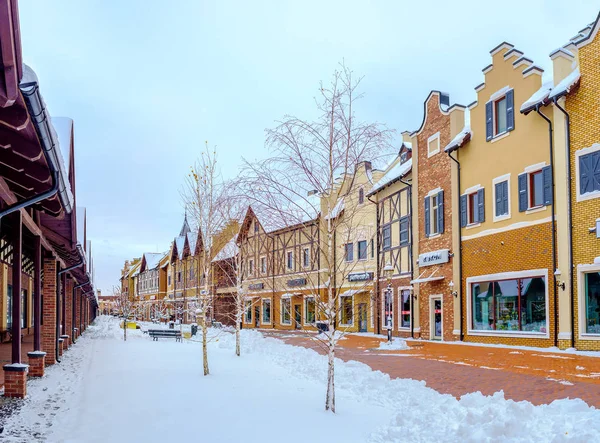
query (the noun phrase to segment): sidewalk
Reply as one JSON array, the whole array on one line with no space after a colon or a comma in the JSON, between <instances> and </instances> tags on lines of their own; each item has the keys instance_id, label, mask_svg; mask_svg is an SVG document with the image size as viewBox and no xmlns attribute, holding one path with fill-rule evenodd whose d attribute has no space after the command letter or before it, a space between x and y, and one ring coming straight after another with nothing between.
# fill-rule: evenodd
<instances>
[{"instance_id":1,"label":"sidewalk","mask_svg":"<svg viewBox=\"0 0 600 443\"><path fill-rule=\"evenodd\" d=\"M425 381L427 385L442 393L448 393L456 397L472 392L480 391L488 396L502 389L506 397L517 401L527 400L535 404L544 404L560 398L581 398L590 405L600 407L600 358L561 352L539 351L410 340L406 342L411 349L400 351L379 350L379 344L386 338L375 336L359 336L350 334L339 341L336 356L346 361L355 360L362 362L393 377L408 378ZM288 343L312 348L321 353L326 353L320 343L305 333L276 332L270 331L264 335L276 337Z\"/></svg>"}]
</instances>

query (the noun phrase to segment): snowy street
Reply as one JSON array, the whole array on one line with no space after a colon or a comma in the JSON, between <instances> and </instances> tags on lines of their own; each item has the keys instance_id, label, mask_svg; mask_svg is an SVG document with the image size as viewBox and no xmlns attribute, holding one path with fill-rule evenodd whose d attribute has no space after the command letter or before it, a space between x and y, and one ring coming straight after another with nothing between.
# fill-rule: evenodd
<instances>
[{"instance_id":1,"label":"snowy street","mask_svg":"<svg viewBox=\"0 0 600 443\"><path fill-rule=\"evenodd\" d=\"M174 441L192 437L194 441L261 441L310 442L478 441L488 438L518 441L558 441L569 438L579 441L591 441L600 430L600 412L579 400L559 400L547 406L534 406L529 403L506 400L499 394L489 397L476 393L464 396L459 400L428 388L420 381L393 379L360 363L336 361L337 414L325 413L324 408L326 358L309 349L288 345L254 331L242 331L242 357L234 356L234 336L224 331L209 345L211 376L202 377L201 343L184 340L183 344L164 339L154 342L140 331L128 331L128 340L124 342L116 318L100 316L75 346L65 354L61 363L49 368L44 379L29 382L29 395L22 407L4 422L3 441L135 442Z\"/></svg>"}]
</instances>

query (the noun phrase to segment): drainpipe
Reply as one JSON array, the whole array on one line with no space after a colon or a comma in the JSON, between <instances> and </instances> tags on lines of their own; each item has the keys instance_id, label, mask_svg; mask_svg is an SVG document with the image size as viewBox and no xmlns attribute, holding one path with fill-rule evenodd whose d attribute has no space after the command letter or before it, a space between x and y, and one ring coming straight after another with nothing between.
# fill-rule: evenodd
<instances>
[{"instance_id":1,"label":"drainpipe","mask_svg":"<svg viewBox=\"0 0 600 443\"><path fill-rule=\"evenodd\" d=\"M376 308L377 316L377 333L381 335L380 322L380 301L379 297L380 289L379 285L380 267L380 243L379 238L380 220L378 203L372 200L370 195L368 195L367 199L376 206L376 233L377 231L376 240L377 259L376 262L376 270L375 291Z\"/></svg>"},{"instance_id":2,"label":"drainpipe","mask_svg":"<svg viewBox=\"0 0 600 443\"><path fill-rule=\"evenodd\" d=\"M554 106L558 109L565 115L566 131L566 145L568 196L567 206L569 225L568 229L569 257L569 262L570 270L569 275L570 287L570 304L571 316L570 320L571 326L571 347L575 349L575 332L574 293L573 260L573 253L572 230L573 223L572 212L572 192L571 187L572 183L571 166L571 148L570 125L570 117L566 110L558 103L558 99L556 96L553 100Z\"/></svg>"},{"instance_id":3,"label":"drainpipe","mask_svg":"<svg viewBox=\"0 0 600 443\"><path fill-rule=\"evenodd\" d=\"M410 238L409 259L411 271L410 272L411 278L411 282L414 278L413 259L413 235L412 216L413 212L412 201L412 184L405 181L401 178L400 182L404 184L408 187L409 216L410 218ZM413 294L410 294L411 312L411 338L415 339L414 338L414 309L412 309L413 301Z\"/></svg>"},{"instance_id":4,"label":"drainpipe","mask_svg":"<svg viewBox=\"0 0 600 443\"><path fill-rule=\"evenodd\" d=\"M463 277L462 254L462 227L459 227L458 231L459 249L458 253L459 257L459 267L460 289L459 307L460 313L460 341L464 341L463 318L463 300L462 285ZM456 163L458 170L458 176L457 181L459 196L459 201L460 203L461 180L461 171L460 162L456 158L452 157L451 151L447 152L450 159ZM459 211L459 218L460 216L460 209Z\"/></svg>"},{"instance_id":5,"label":"drainpipe","mask_svg":"<svg viewBox=\"0 0 600 443\"><path fill-rule=\"evenodd\" d=\"M75 342L75 335L76 335L74 330L76 327L77 318L76 315L76 290L80 288L87 284L87 282L74 286L72 292L73 292L72 307L72 325L73 329L72 334L72 340L74 344Z\"/></svg>"},{"instance_id":6,"label":"drainpipe","mask_svg":"<svg viewBox=\"0 0 600 443\"><path fill-rule=\"evenodd\" d=\"M555 196L554 173L553 148L553 133L552 122L546 115L541 112L539 103L534 110L548 123L549 137L549 146L551 174L551 178L552 184L551 188L552 196L551 208L552 214L551 213L552 225L552 248L553 272L555 272L557 268L556 245L556 231L555 208ZM554 346L558 346L558 290L555 278L553 273L554 311ZM570 182L569 184L569 195L570 193Z\"/></svg>"}]
</instances>

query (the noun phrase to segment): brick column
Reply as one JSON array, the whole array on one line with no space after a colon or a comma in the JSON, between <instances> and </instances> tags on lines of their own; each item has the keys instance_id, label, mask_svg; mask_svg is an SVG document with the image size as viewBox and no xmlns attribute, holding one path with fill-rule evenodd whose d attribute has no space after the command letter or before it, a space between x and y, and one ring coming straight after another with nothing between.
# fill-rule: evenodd
<instances>
[{"instance_id":1,"label":"brick column","mask_svg":"<svg viewBox=\"0 0 600 443\"><path fill-rule=\"evenodd\" d=\"M58 341L58 352L59 356L61 356L63 355L64 345L65 342L63 338L59 338Z\"/></svg>"},{"instance_id":2,"label":"brick column","mask_svg":"<svg viewBox=\"0 0 600 443\"><path fill-rule=\"evenodd\" d=\"M63 320L65 323L65 329L64 333L62 337L64 338L66 337L64 345L66 350L72 343L72 330L73 326L72 321L72 304L74 281L70 277L67 281L65 303L65 319Z\"/></svg>"},{"instance_id":3,"label":"brick column","mask_svg":"<svg viewBox=\"0 0 600 443\"><path fill-rule=\"evenodd\" d=\"M5 397L20 398L24 398L26 395L27 375L28 365L19 364L4 365L4 389L5 387L4 395Z\"/></svg>"},{"instance_id":4,"label":"brick column","mask_svg":"<svg viewBox=\"0 0 600 443\"><path fill-rule=\"evenodd\" d=\"M57 262L53 259L44 259L44 278L42 292L43 296L42 317L42 351L46 352L45 364L50 365L56 363L56 342L57 338L56 333L56 292Z\"/></svg>"},{"instance_id":5,"label":"brick column","mask_svg":"<svg viewBox=\"0 0 600 443\"><path fill-rule=\"evenodd\" d=\"M29 376L34 377L43 377L45 368L45 359L46 353L42 351L27 352L29 363Z\"/></svg>"}]
</instances>

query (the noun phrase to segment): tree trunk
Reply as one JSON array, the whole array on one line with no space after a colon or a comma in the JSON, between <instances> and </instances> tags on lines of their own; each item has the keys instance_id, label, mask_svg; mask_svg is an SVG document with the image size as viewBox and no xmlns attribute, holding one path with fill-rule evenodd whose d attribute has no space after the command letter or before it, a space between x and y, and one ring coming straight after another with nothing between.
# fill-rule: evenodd
<instances>
[{"instance_id":1,"label":"tree trunk","mask_svg":"<svg viewBox=\"0 0 600 443\"><path fill-rule=\"evenodd\" d=\"M124 332L124 341L126 341L127 337L127 333L126 335L127 329L127 318L124 318L124 324L123 322Z\"/></svg>"},{"instance_id":2,"label":"tree trunk","mask_svg":"<svg viewBox=\"0 0 600 443\"><path fill-rule=\"evenodd\" d=\"M326 411L330 411L335 413L335 394L334 371L335 347L335 340L334 335L334 331L329 340L328 355L328 365L327 384L326 407Z\"/></svg>"},{"instance_id":3,"label":"tree trunk","mask_svg":"<svg viewBox=\"0 0 600 443\"><path fill-rule=\"evenodd\" d=\"M240 323L238 319L236 314L236 327L235 331L236 337L236 351L235 349L236 356L238 356L239 357L241 353L240 334Z\"/></svg>"},{"instance_id":4,"label":"tree trunk","mask_svg":"<svg viewBox=\"0 0 600 443\"><path fill-rule=\"evenodd\" d=\"M202 316L202 337L203 359L203 364L204 376L209 375L208 356L207 347L207 325L205 313L203 311Z\"/></svg>"}]
</instances>

